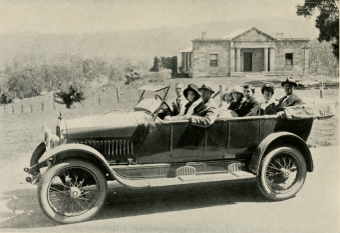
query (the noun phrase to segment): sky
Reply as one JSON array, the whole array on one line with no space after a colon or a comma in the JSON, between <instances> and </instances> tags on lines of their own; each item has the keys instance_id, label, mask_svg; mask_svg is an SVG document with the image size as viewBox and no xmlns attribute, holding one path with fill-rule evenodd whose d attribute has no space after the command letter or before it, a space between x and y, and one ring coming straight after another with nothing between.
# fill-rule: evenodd
<instances>
[{"instance_id":1,"label":"sky","mask_svg":"<svg viewBox=\"0 0 340 233\"><path fill-rule=\"evenodd\" d=\"M303 17L296 15L296 4L304 4L304 0L0 0L0 33L27 32L50 33L84 33L105 32L121 30L139 29L143 29L163 27L176 27L189 26L195 24L213 22L224 20L238 20L243 19L250 20L256 18L284 18L300 20L307 20Z\"/></svg>"}]
</instances>

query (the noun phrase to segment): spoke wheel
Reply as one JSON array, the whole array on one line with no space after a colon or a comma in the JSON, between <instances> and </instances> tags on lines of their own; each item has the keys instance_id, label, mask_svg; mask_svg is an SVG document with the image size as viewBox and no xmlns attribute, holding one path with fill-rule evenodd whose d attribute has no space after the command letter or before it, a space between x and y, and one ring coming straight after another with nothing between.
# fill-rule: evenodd
<instances>
[{"instance_id":1,"label":"spoke wheel","mask_svg":"<svg viewBox=\"0 0 340 233\"><path fill-rule=\"evenodd\" d=\"M269 152L263 159L261 164L260 171L257 177L257 183L259 188L264 195L269 198L276 201L283 200L293 197L302 187L306 177L307 170L306 163L303 156L297 149L288 147L279 147Z\"/></svg>"},{"instance_id":2,"label":"spoke wheel","mask_svg":"<svg viewBox=\"0 0 340 233\"><path fill-rule=\"evenodd\" d=\"M72 223L84 221L94 216L104 203L107 191L107 187L106 178L98 168L91 163L80 160L69 160L50 167L44 174L38 187L38 197L40 205L45 214L53 220L59 223Z\"/></svg>"}]
</instances>

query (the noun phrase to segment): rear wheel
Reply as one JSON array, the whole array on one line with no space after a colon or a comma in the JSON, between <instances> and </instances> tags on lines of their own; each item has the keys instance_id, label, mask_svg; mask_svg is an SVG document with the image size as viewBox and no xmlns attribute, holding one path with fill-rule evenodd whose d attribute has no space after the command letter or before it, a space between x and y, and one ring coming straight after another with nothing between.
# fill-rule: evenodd
<instances>
[{"instance_id":1,"label":"rear wheel","mask_svg":"<svg viewBox=\"0 0 340 233\"><path fill-rule=\"evenodd\" d=\"M105 200L107 191L107 184L106 179L102 172L97 167L90 163L81 160L73 159L55 165L49 168L42 177L38 187L38 197L39 203L44 213L53 220L59 223L72 223L84 221L94 216L102 206Z\"/></svg>"},{"instance_id":2,"label":"rear wheel","mask_svg":"<svg viewBox=\"0 0 340 233\"><path fill-rule=\"evenodd\" d=\"M284 200L293 197L302 187L306 177L307 169L306 163L304 157L297 149L288 147L279 147L269 152L263 159L260 167L260 171L257 177L257 183L260 190L264 195L270 199L277 201Z\"/></svg>"}]
</instances>

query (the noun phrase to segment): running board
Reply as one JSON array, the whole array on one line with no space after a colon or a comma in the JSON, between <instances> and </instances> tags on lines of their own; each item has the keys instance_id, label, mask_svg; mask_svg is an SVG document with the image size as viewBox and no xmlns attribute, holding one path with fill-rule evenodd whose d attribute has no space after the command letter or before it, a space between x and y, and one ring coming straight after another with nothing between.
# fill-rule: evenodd
<instances>
[{"instance_id":1,"label":"running board","mask_svg":"<svg viewBox=\"0 0 340 233\"><path fill-rule=\"evenodd\" d=\"M113 171L118 182L126 186L133 188L138 188L155 187L175 185L181 185L197 183L201 183L221 181L225 181L248 180L253 180L256 176L249 172L243 171L236 171L228 173L209 174L201 175L189 175L167 178L157 178L135 179L128 179L124 177L120 176L120 175Z\"/></svg>"}]
</instances>

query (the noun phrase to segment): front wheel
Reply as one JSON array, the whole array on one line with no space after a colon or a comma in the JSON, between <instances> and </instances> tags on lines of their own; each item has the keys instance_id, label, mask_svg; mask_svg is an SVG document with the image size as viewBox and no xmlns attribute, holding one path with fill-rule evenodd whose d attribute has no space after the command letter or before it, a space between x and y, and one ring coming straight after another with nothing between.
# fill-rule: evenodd
<instances>
[{"instance_id":1,"label":"front wheel","mask_svg":"<svg viewBox=\"0 0 340 233\"><path fill-rule=\"evenodd\" d=\"M91 163L76 159L72 159L55 165L47 169L40 182L38 188L38 197L39 203L44 213L53 220L59 223L74 223L88 220L96 214L102 206L105 200L107 192L107 184L106 179L102 172L95 166Z\"/></svg>"},{"instance_id":2,"label":"front wheel","mask_svg":"<svg viewBox=\"0 0 340 233\"><path fill-rule=\"evenodd\" d=\"M270 199L277 201L284 200L293 197L302 187L306 177L307 169L306 163L304 157L297 149L288 147L279 147L269 152L263 159L260 167L260 171L257 177L257 183L260 190L264 195Z\"/></svg>"}]
</instances>

